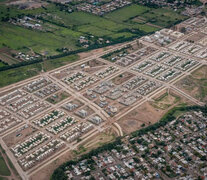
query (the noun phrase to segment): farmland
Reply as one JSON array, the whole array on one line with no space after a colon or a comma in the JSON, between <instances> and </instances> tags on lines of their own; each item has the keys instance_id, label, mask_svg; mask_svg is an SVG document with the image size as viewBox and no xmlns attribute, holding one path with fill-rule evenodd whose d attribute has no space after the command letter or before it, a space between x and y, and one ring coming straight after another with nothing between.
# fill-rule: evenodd
<instances>
[{"instance_id":1,"label":"farmland","mask_svg":"<svg viewBox=\"0 0 207 180\"><path fill-rule=\"evenodd\" d=\"M75 11L71 13L61 11L59 7L57 7L53 4L49 4L46 8L39 8L32 10L20 10L12 7L8 10L5 5L0 7L1 11L0 19L3 19L0 23L1 28L0 33L0 48L7 47L19 52L30 51L46 56L51 56L63 53L57 50L63 48L63 47L73 51L80 49L83 49L82 45L78 44L79 38L84 37L93 36L94 38L90 39L89 46L94 44L94 49L98 43L101 47L104 43L97 42L97 38L103 38L106 40L110 40L111 43L115 43L118 41L124 41L156 31L162 27L171 25L178 21L185 19L185 17L176 12L166 9L154 9L134 4L130 5L107 14L103 16L99 16L84 12ZM38 22L45 31L42 31L22 26L20 24L16 25L13 23L4 22L6 18L14 18L21 17L24 14L30 16L38 15L39 19ZM135 18L142 18L144 19L142 23L132 20Z\"/></svg>"},{"instance_id":2,"label":"farmland","mask_svg":"<svg viewBox=\"0 0 207 180\"><path fill-rule=\"evenodd\" d=\"M50 33L38 32L27 29L21 27L15 26L5 23L4 24L0 24L2 26L1 31L1 35L0 39L1 43L0 46L3 46L3 44L6 44L9 48L21 51L25 46L34 50L35 52L45 54L43 53L48 53L48 55L51 55L56 54L56 49L62 46L65 46L69 48L73 48L76 49L75 42L75 38L78 38L81 34L77 32L73 32L72 30L63 28L60 27L56 32L57 33Z\"/></svg>"},{"instance_id":3,"label":"farmland","mask_svg":"<svg viewBox=\"0 0 207 180\"><path fill-rule=\"evenodd\" d=\"M119 22L123 22L128 20L133 17L137 16L141 16L144 13L148 12L150 9L150 8L142 6L136 5L130 5L132 6L125 7L116 11L113 12L106 15L105 17L118 22L119 20Z\"/></svg>"}]
</instances>

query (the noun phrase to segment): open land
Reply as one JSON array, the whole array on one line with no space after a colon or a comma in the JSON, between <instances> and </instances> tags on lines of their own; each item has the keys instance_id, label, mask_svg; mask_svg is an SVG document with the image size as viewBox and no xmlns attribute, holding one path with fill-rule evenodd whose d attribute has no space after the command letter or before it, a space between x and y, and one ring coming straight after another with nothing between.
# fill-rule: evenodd
<instances>
[{"instance_id":1,"label":"open land","mask_svg":"<svg viewBox=\"0 0 207 180\"><path fill-rule=\"evenodd\" d=\"M179 87L192 96L199 100L203 102L207 102L207 66L203 66L192 73L188 76L182 79L178 82L177 81L177 86Z\"/></svg>"}]
</instances>

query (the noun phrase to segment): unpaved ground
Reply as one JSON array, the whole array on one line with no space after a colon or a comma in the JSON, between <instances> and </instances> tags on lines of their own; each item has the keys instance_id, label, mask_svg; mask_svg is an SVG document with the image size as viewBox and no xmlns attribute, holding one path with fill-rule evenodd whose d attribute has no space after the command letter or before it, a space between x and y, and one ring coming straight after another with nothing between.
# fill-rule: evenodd
<instances>
[{"instance_id":1,"label":"unpaved ground","mask_svg":"<svg viewBox=\"0 0 207 180\"><path fill-rule=\"evenodd\" d=\"M22 141L26 138L31 135L36 131L38 130L32 126L28 126L27 128L21 128L25 126L21 126L19 129L12 133L4 137L3 140L6 144L9 148L10 147L20 142L21 141Z\"/></svg>"},{"instance_id":2,"label":"unpaved ground","mask_svg":"<svg viewBox=\"0 0 207 180\"><path fill-rule=\"evenodd\" d=\"M151 124L155 123L160 120L163 115L168 111L175 106L177 106L183 104L192 104L191 102L183 97L182 98L181 96L179 101L174 101L174 98L170 97L170 101L168 103L165 98L162 101L162 103L167 103L171 104L167 107L163 108L157 107L154 105L153 106L154 101L147 101L137 108L133 110L119 120L118 123L121 127L124 133L127 134L128 134L141 128ZM163 91L154 98L156 99L163 95L167 91ZM174 92L176 96L180 96Z\"/></svg>"},{"instance_id":3,"label":"unpaved ground","mask_svg":"<svg viewBox=\"0 0 207 180\"><path fill-rule=\"evenodd\" d=\"M190 41L197 42L206 36L204 35L206 34L200 33L196 33L198 34L195 34L191 36L186 40Z\"/></svg>"},{"instance_id":4,"label":"unpaved ground","mask_svg":"<svg viewBox=\"0 0 207 180\"><path fill-rule=\"evenodd\" d=\"M4 151L0 148L0 154L3 158L11 174L10 176L1 176L0 174L0 179L3 178L5 178L5 180L20 180L21 179L16 170L11 167L7 156Z\"/></svg>"},{"instance_id":5,"label":"unpaved ground","mask_svg":"<svg viewBox=\"0 0 207 180\"><path fill-rule=\"evenodd\" d=\"M31 176L29 180L49 180L50 178L50 177L55 169L65 162L70 160L75 157L73 157L71 152L67 152L60 157L55 160L47 166L42 169L36 173Z\"/></svg>"},{"instance_id":6,"label":"unpaved ground","mask_svg":"<svg viewBox=\"0 0 207 180\"><path fill-rule=\"evenodd\" d=\"M164 91L164 94L163 92L158 95L154 98L153 99L154 101L150 104L156 108L164 110L177 103L180 102L180 97L171 91Z\"/></svg>"},{"instance_id":7,"label":"unpaved ground","mask_svg":"<svg viewBox=\"0 0 207 180\"><path fill-rule=\"evenodd\" d=\"M202 67L195 71L190 75L182 79L176 83L176 86L188 94L197 99L203 102L207 102L207 66L202 66Z\"/></svg>"},{"instance_id":8,"label":"unpaved ground","mask_svg":"<svg viewBox=\"0 0 207 180\"><path fill-rule=\"evenodd\" d=\"M83 52L78 54L80 57L80 59L86 58L94 55L98 53L101 53L105 51L106 50L110 49L108 46L107 48L103 48L92 50L93 51Z\"/></svg>"},{"instance_id":9,"label":"unpaved ground","mask_svg":"<svg viewBox=\"0 0 207 180\"><path fill-rule=\"evenodd\" d=\"M108 129L107 130L92 137L86 142L81 145L82 146L87 150L95 149L96 148L106 143L108 143L112 141L116 138L117 135L116 134L112 128Z\"/></svg>"},{"instance_id":10,"label":"unpaved ground","mask_svg":"<svg viewBox=\"0 0 207 180\"><path fill-rule=\"evenodd\" d=\"M115 85L119 85L127 81L133 77L135 76L135 75L129 72L125 72L121 74L120 74L114 78L113 77L112 81Z\"/></svg>"},{"instance_id":11,"label":"unpaved ground","mask_svg":"<svg viewBox=\"0 0 207 180\"><path fill-rule=\"evenodd\" d=\"M136 109L130 112L125 116L118 121L118 123L121 127L124 133L128 134L136 130L140 129L143 124L148 125L148 124L152 124L158 121L164 113L160 110L155 109L150 103L151 102L146 102L140 106Z\"/></svg>"},{"instance_id":12,"label":"unpaved ground","mask_svg":"<svg viewBox=\"0 0 207 180\"><path fill-rule=\"evenodd\" d=\"M125 43L120 43L118 44L109 46L93 50L87 52L83 52L78 54L80 57L80 59L85 58L90 56L95 55L98 53L102 53L103 52L111 49L114 48L118 47L124 44Z\"/></svg>"}]
</instances>

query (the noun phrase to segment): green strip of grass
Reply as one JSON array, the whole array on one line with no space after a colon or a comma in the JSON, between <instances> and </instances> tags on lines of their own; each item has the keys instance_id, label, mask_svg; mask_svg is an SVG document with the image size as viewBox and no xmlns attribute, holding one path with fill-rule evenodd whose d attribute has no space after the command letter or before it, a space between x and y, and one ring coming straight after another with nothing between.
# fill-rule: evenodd
<instances>
[{"instance_id":1,"label":"green strip of grass","mask_svg":"<svg viewBox=\"0 0 207 180\"><path fill-rule=\"evenodd\" d=\"M5 161L1 154L0 155L0 175L5 176L10 176L11 174L11 173L8 167L7 166Z\"/></svg>"}]
</instances>

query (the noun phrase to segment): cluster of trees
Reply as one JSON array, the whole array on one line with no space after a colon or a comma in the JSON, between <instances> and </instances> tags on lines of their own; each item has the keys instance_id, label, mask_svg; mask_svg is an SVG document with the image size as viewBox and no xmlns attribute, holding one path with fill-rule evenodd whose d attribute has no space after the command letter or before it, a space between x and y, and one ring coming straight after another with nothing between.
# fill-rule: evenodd
<instances>
[{"instance_id":1,"label":"cluster of trees","mask_svg":"<svg viewBox=\"0 0 207 180\"><path fill-rule=\"evenodd\" d=\"M5 65L10 65L8 63L3 61L3 60L0 59L0 62L4 64Z\"/></svg>"},{"instance_id":2,"label":"cluster of trees","mask_svg":"<svg viewBox=\"0 0 207 180\"><path fill-rule=\"evenodd\" d=\"M7 64L6 66L0 67L0 71L3 71L11 69L16 68L23 66L25 66L37 63L42 62L43 62L43 59L39 58L41 59L38 59L30 61L25 61L15 64L9 65Z\"/></svg>"}]
</instances>

